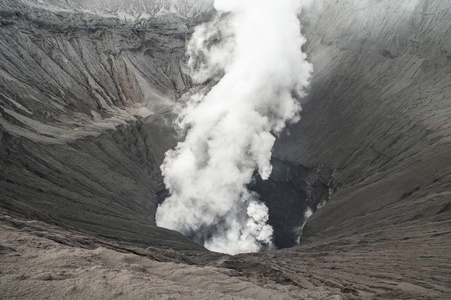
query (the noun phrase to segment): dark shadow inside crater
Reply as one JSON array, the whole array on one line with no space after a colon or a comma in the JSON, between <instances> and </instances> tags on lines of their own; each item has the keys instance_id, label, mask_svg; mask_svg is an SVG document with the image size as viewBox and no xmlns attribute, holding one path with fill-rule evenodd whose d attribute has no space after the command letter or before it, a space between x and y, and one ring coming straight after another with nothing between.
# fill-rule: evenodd
<instances>
[{"instance_id":1,"label":"dark shadow inside crater","mask_svg":"<svg viewBox=\"0 0 451 300\"><path fill-rule=\"evenodd\" d=\"M309 207L313 212L329 199L334 189L334 183L332 175L333 171L330 167L324 165L314 168L310 168L274 158L271 161L273 168L271 175L267 180L263 180L259 175L255 175L253 182L249 185L249 189L256 192L260 195L260 200L265 203L269 210L269 219L268 223L273 227L274 231L273 237L275 245L278 249L292 247L298 244L302 228L306 220L305 213Z\"/></svg>"},{"instance_id":2,"label":"dark shadow inside crater","mask_svg":"<svg viewBox=\"0 0 451 300\"><path fill-rule=\"evenodd\" d=\"M259 199L268 207L269 213L269 218L268 223L274 228L273 239L274 245L279 249L292 247L298 244L301 233L306 220L305 212L310 208L312 212L327 201L328 201L334 189L333 171L329 166L323 165L317 167L311 168L285 161L272 157L271 162L273 169L271 175L267 180L263 180L256 172L251 183L248 186L249 190L256 192L259 196ZM183 234L198 243L202 244L217 232L225 231L223 222L219 221L213 226L206 226L197 231L182 232ZM157 193L158 204L162 204L169 195L169 191L165 189Z\"/></svg>"}]
</instances>

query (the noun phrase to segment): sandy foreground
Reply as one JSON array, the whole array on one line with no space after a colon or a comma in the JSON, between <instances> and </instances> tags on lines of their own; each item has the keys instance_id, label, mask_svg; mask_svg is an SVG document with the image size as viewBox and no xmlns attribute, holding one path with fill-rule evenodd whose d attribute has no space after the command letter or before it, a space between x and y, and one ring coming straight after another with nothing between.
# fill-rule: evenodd
<instances>
[{"instance_id":1,"label":"sandy foreground","mask_svg":"<svg viewBox=\"0 0 451 300\"><path fill-rule=\"evenodd\" d=\"M300 299L343 299L321 287L307 290L271 283L260 285L251 279L238 276L235 271L211 266L200 267L183 263L159 262L152 258L128 252L123 249L115 250L111 249L111 244L97 247L95 238L72 232L65 232L57 227L36 221L23 221L2 215L0 227L0 299Z\"/></svg>"}]
</instances>

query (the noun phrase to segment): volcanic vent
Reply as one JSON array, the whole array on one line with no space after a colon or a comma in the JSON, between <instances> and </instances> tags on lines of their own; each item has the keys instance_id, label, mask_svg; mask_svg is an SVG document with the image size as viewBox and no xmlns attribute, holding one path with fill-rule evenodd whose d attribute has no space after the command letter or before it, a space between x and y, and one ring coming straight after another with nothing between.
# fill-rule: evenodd
<instances>
[{"instance_id":1,"label":"volcanic vent","mask_svg":"<svg viewBox=\"0 0 451 300\"><path fill-rule=\"evenodd\" d=\"M312 68L301 48L305 40L301 35L301 28L298 15L301 11L301 2L296 0L277 2L271 0L259 1L220 1L215 1L215 7L218 12L211 21L197 27L188 46L189 64L194 83L207 86L190 95L180 107L178 122L186 132L185 140L167 153L162 168L165 184L169 191L169 197L159 206L156 216L157 225L176 230L190 236L194 236L210 250L231 253L249 252L272 248L273 227L268 224L268 208L256 193L248 190L254 171L257 170L259 179L267 180L272 172L270 161L273 146L276 139L288 123L298 122L301 108L297 98L304 96L308 85ZM302 220L303 212L298 217Z\"/></svg>"}]
</instances>

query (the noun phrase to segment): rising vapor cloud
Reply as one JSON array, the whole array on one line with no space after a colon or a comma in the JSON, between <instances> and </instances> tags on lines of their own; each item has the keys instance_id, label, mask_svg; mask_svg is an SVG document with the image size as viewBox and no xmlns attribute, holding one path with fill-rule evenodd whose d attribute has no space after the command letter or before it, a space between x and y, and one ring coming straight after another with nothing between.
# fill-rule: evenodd
<instances>
[{"instance_id":1,"label":"rising vapor cloud","mask_svg":"<svg viewBox=\"0 0 451 300\"><path fill-rule=\"evenodd\" d=\"M276 137L284 128L287 122L299 121L301 108L299 103L295 98L304 94L304 90L308 84L312 68L301 49L305 40L301 35L299 15L303 2L299 0L216 0L214 4L218 14L211 22L198 26L193 35L188 48L193 80L200 85L207 85L211 87L192 96L184 103L180 113L179 123L186 131L186 138L173 150L168 151L161 168L165 184L171 194L157 210L156 219L158 225L179 231L203 244L210 250L234 254L245 252L253 252L270 247L273 229L266 223L268 219L268 208L258 199L258 195L246 189L256 170L264 180L271 174L270 156Z\"/></svg>"}]
</instances>

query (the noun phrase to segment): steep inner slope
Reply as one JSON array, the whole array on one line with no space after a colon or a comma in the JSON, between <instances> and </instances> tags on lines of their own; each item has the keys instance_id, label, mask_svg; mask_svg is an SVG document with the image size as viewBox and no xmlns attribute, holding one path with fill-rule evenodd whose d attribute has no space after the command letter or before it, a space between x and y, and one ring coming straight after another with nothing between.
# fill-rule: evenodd
<instances>
[{"instance_id":1,"label":"steep inner slope","mask_svg":"<svg viewBox=\"0 0 451 300\"><path fill-rule=\"evenodd\" d=\"M330 164L336 171L335 177L341 186L333 201L315 214L309 222L309 236L318 235L333 237L359 232L365 232L411 221L448 221L450 216L451 128L450 84L451 64L450 14L448 5L439 1L420 2L408 4L402 1L390 3L382 1L376 2L368 1L357 4L351 1L343 1L306 16L307 50L316 69L308 102L304 104L304 117L278 145L276 155L305 165ZM317 23L317 19L331 19L331 10L339 21L333 24Z\"/></svg>"},{"instance_id":2,"label":"steep inner slope","mask_svg":"<svg viewBox=\"0 0 451 300\"><path fill-rule=\"evenodd\" d=\"M159 166L166 150L175 144L174 133L169 125L172 119L170 112L173 101L190 81L181 71L181 59L184 54L185 34L191 30L177 18L165 17L134 23L126 23L114 18L105 18L93 14L26 5L19 1L8 1L1 4L1 97L0 179L2 206L14 207L21 204L28 208L53 215L101 235L136 243L140 245L164 245L172 239L174 249L182 247L183 236L156 227L154 221L156 193L161 187ZM195 249L203 249L193 243L187 242Z\"/></svg>"}]
</instances>

